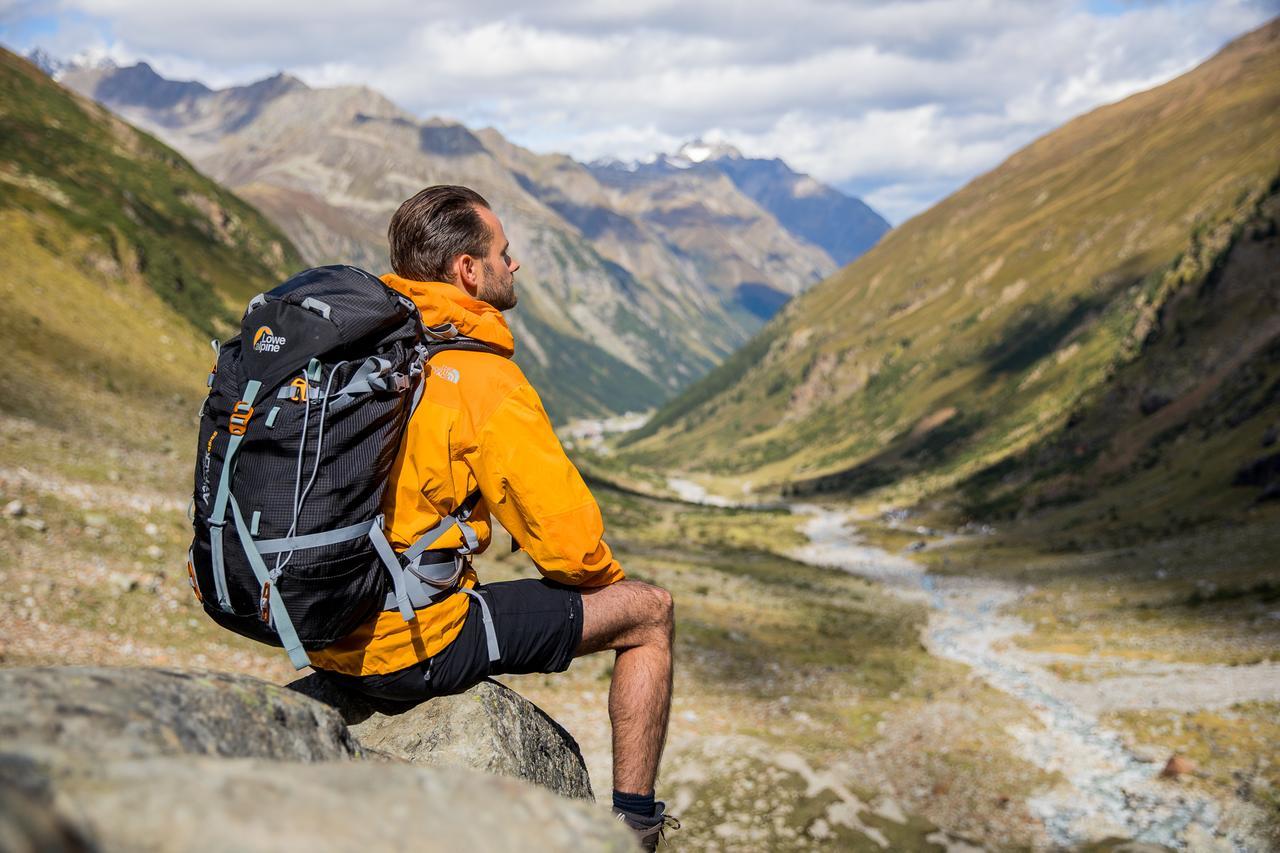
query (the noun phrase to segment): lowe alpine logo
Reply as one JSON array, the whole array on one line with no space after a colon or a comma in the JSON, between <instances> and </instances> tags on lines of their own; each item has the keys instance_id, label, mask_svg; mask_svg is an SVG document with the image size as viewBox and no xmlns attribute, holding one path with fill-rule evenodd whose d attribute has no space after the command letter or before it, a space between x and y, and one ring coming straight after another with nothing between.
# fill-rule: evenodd
<instances>
[{"instance_id":1,"label":"lowe alpine logo","mask_svg":"<svg viewBox=\"0 0 1280 853\"><path fill-rule=\"evenodd\" d=\"M268 352L277 354L287 342L286 336L276 335L269 326L264 325L258 328L253 337L253 347L255 351L262 353Z\"/></svg>"}]
</instances>

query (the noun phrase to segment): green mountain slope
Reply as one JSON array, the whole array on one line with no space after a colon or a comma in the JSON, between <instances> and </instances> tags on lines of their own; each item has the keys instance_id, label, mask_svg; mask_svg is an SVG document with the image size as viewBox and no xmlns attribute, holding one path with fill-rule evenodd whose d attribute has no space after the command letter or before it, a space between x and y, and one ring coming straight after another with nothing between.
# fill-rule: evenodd
<instances>
[{"instance_id":1,"label":"green mountain slope","mask_svg":"<svg viewBox=\"0 0 1280 853\"><path fill-rule=\"evenodd\" d=\"M8 439L4 462L25 461L46 452L91 466L101 461L105 446L142 449L185 448L210 360L208 340L232 334L247 300L303 265L286 237L249 206L195 171L179 154L90 102L63 89L26 61L0 49L0 258L4 258L0 294L0 410ZM59 433L85 450L69 454L52 438Z\"/></svg>"},{"instance_id":2,"label":"green mountain slope","mask_svg":"<svg viewBox=\"0 0 1280 853\"><path fill-rule=\"evenodd\" d=\"M1181 379L1164 381L1168 368L1154 348L1165 322L1202 331L1182 338L1184 374L1212 369L1213 387L1253 393L1238 371L1262 370L1274 345L1274 280L1244 275L1244 296L1192 299L1241 250L1241 234L1265 233L1269 197L1280 166L1280 23L1272 22L1173 82L1076 118L885 237L871 252L790 304L750 345L659 413L647 428L631 438L628 459L703 472L791 493L836 492L911 501L969 484L969 503L999 501L1004 509L1044 500L1046 493L1026 487L1083 465L1048 452L1098 406L1146 422L1132 387L1168 397L1170 411L1198 408L1213 394ZM1206 452L1222 453L1224 469L1257 450L1256 440L1231 439ZM1247 405L1249 430L1277 415L1275 400ZM1094 446L1130 426L1115 416L1095 429ZM1237 360L1214 356L1228 349L1242 353ZM1117 464L1108 476L1123 477L1128 464ZM1275 251L1265 240L1248 253ZM1137 457L1157 439L1142 437Z\"/></svg>"}]
</instances>

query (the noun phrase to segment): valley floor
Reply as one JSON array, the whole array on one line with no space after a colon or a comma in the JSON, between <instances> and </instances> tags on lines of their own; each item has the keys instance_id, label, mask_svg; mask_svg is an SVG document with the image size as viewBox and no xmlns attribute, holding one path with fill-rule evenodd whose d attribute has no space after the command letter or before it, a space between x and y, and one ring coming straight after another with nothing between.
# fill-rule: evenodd
<instances>
[{"instance_id":1,"label":"valley floor","mask_svg":"<svg viewBox=\"0 0 1280 853\"><path fill-rule=\"evenodd\" d=\"M867 545L845 524L846 514L819 511L807 527L812 541L803 556L878 578L907 595L924 594L931 607L926 643L933 654L965 664L984 681L1025 704L1038 725L1011 730L1023 756L1040 768L1062 776L1059 784L1034 796L1028 803L1056 845L1073 848L1110 836L1189 849L1264 849L1275 826L1272 768L1266 753L1276 734L1275 714L1280 708L1280 656L1228 663L1204 661L1210 646L1202 645L1197 659L1178 659L1178 645L1159 643L1165 660L1127 656L1124 649L1101 644L1085 654L1042 648L1044 639L1024 617L1030 607L1046 607L1048 594L1027 583L980 575L927 573L924 565ZM1243 744L1204 743L1192 732L1172 745L1133 730L1133 722L1163 715L1190 715L1221 720L1218 739L1231 731ZM1218 650L1229 655L1237 643L1276 650L1280 644L1247 620L1237 620L1233 637L1219 636ZM1057 600L1049 610L1038 612L1040 634L1051 634L1058 621L1074 622L1070 601ZM1209 767L1260 786L1217 789ZM1174 754L1189 758L1188 749L1198 754L1191 764L1171 765L1174 774L1160 773ZM929 556L947 555L949 543L943 539Z\"/></svg>"},{"instance_id":2,"label":"valley floor","mask_svg":"<svg viewBox=\"0 0 1280 853\"><path fill-rule=\"evenodd\" d=\"M595 484L616 550L631 576L668 586L677 598L677 682L670 737L659 793L686 823L673 850L1050 848L1063 842L1141 836L1151 827L1110 810L1120 797L1134 814L1158 815L1176 834L1144 837L1212 849L1234 834L1237 849L1263 849L1276 826L1277 663L1280 659L1280 620L1256 567L1212 591L1196 585L1169 551L1163 577L1146 586L1122 585L1082 557L1033 557L987 538L956 539L861 519L855 534L843 512L735 509L656 500ZM185 582L185 454L135 451L77 455L20 419L0 420L0 665L86 663L203 666L285 682L295 677L283 655L221 631L201 613ZM580 659L565 675L502 678L545 708L580 741L601 799L609 791L608 657ZM480 567L486 581L534 574L522 555L507 555L501 536ZM1154 779L1174 752L1195 761L1196 770L1168 782Z\"/></svg>"}]
</instances>

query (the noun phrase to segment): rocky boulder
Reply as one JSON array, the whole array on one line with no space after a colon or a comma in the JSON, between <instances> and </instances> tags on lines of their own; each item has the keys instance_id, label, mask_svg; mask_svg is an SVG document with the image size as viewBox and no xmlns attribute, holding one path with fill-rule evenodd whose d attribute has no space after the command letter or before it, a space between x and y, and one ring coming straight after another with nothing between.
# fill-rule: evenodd
<instances>
[{"instance_id":1,"label":"rocky boulder","mask_svg":"<svg viewBox=\"0 0 1280 853\"><path fill-rule=\"evenodd\" d=\"M102 851L174 850L261 851L346 851L402 853L406 851L634 850L630 836L601 809L568 800L513 779L453 768L447 770L384 762L283 763L263 760L186 757L113 762L69 780L58 791L79 832Z\"/></svg>"},{"instance_id":2,"label":"rocky boulder","mask_svg":"<svg viewBox=\"0 0 1280 853\"><path fill-rule=\"evenodd\" d=\"M328 704L254 678L201 671L67 667L0 670L0 849L129 851L228 850L388 851L452 849L633 849L631 837L603 809L555 796L554 790L589 798L589 783L572 739L534 706L497 684L488 684L435 706L389 714L371 707L357 712L344 697L328 696ZM379 748L363 749L331 703L343 709ZM511 779L462 767L494 766ZM499 750L501 758L485 761L485 749ZM424 726L415 741L411 726Z\"/></svg>"},{"instance_id":3,"label":"rocky boulder","mask_svg":"<svg viewBox=\"0 0 1280 853\"><path fill-rule=\"evenodd\" d=\"M522 779L571 798L594 800L584 761L574 738L538 707L503 685L487 680L459 695L440 697L412 706L376 701L342 688L314 674L287 686L335 708L362 746L372 751L420 765L448 767L465 767Z\"/></svg>"},{"instance_id":4,"label":"rocky boulder","mask_svg":"<svg viewBox=\"0 0 1280 853\"><path fill-rule=\"evenodd\" d=\"M0 749L15 743L55 745L61 750L107 758L143 757L157 755L196 754L306 761L348 759L359 755L359 747L338 713L291 691L248 676L205 671L158 668L44 667L0 669Z\"/></svg>"}]
</instances>

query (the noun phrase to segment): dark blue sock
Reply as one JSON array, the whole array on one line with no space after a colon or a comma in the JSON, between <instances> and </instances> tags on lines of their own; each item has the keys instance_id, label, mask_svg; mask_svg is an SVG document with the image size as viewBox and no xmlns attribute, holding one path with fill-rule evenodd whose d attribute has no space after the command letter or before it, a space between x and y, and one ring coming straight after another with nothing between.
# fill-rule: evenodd
<instances>
[{"instance_id":1,"label":"dark blue sock","mask_svg":"<svg viewBox=\"0 0 1280 853\"><path fill-rule=\"evenodd\" d=\"M613 807L617 810L644 817L652 817L655 810L655 800L653 792L646 795L632 794L613 790Z\"/></svg>"}]
</instances>

